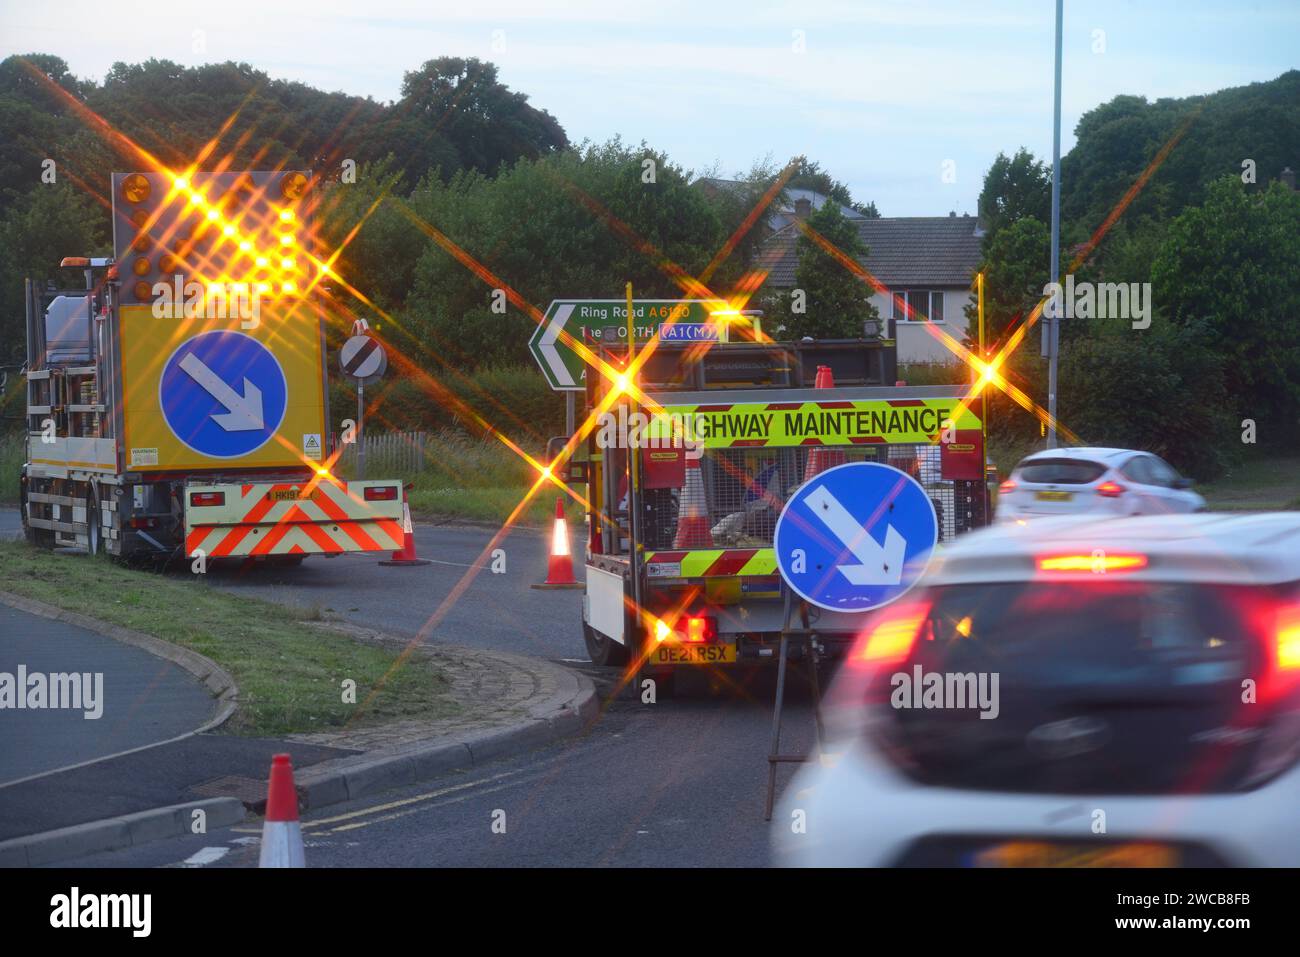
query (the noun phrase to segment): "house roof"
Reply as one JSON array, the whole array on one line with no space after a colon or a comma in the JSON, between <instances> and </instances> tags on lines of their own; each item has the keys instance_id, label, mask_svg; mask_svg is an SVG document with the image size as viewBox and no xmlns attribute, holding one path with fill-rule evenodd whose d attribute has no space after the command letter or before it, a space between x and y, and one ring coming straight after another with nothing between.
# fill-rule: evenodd
<instances>
[{"instance_id":1,"label":"house roof","mask_svg":"<svg viewBox=\"0 0 1300 957\"><path fill-rule=\"evenodd\" d=\"M877 280L892 288L908 286L968 286L980 260L980 250L983 233L976 218L968 216L875 218L853 221L862 240L870 249L862 264ZM797 243L800 234L797 224L792 223L769 237L760 253L760 263L769 270L768 283L778 288L793 287L798 260Z\"/></svg>"}]
</instances>

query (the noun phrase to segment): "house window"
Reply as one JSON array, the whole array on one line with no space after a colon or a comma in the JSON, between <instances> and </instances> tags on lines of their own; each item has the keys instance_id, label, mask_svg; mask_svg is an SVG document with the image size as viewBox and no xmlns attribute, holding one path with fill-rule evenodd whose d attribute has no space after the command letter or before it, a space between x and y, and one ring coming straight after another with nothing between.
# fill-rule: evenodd
<instances>
[{"instance_id":1,"label":"house window","mask_svg":"<svg viewBox=\"0 0 1300 957\"><path fill-rule=\"evenodd\" d=\"M944 301L942 291L920 290L909 290L895 294L893 302L893 318L895 322L923 322L927 321L944 322Z\"/></svg>"}]
</instances>

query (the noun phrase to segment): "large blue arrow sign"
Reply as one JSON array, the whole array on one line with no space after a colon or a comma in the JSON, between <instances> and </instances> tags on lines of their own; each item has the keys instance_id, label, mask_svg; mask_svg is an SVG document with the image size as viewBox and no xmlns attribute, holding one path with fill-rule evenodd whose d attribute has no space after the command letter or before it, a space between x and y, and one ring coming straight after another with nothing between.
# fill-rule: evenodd
<instances>
[{"instance_id":1,"label":"large blue arrow sign","mask_svg":"<svg viewBox=\"0 0 1300 957\"><path fill-rule=\"evenodd\" d=\"M924 571L939 533L934 507L921 485L905 473L884 464L860 462L833 467L805 482L787 502L776 524L774 539L776 559L783 578L795 593L818 607L841 612L863 612L890 603L910 588Z\"/></svg>"},{"instance_id":2,"label":"large blue arrow sign","mask_svg":"<svg viewBox=\"0 0 1300 957\"><path fill-rule=\"evenodd\" d=\"M178 439L196 452L215 458L232 458L247 454L263 446L279 427L287 407L287 381L278 360L265 345L242 333L233 331L211 331L193 337L177 348L165 365L159 384L159 402L166 422Z\"/></svg>"}]
</instances>

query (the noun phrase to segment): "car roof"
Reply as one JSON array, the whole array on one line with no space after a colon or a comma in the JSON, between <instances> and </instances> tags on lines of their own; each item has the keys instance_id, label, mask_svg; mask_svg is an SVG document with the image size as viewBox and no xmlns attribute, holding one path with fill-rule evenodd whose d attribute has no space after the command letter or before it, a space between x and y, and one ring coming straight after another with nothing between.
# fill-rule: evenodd
<instances>
[{"instance_id":1,"label":"car roof","mask_svg":"<svg viewBox=\"0 0 1300 957\"><path fill-rule=\"evenodd\" d=\"M1011 522L965 534L938 552L926 580L931 584L1022 581L1039 577L1035 559L1044 555L1142 554L1148 559L1144 569L1112 573L1126 579L1234 584L1276 584L1300 581L1300 512L1263 513L1208 513L1106 518L1085 514ZM1094 579L1094 573L1088 567L1076 573L1060 573L1060 578Z\"/></svg>"},{"instance_id":2,"label":"car roof","mask_svg":"<svg viewBox=\"0 0 1300 957\"><path fill-rule=\"evenodd\" d=\"M1133 450L1103 447L1064 447L1038 451L1024 457L1017 467L1042 459L1070 459L1092 461L1108 461L1132 455L1147 454Z\"/></svg>"}]
</instances>

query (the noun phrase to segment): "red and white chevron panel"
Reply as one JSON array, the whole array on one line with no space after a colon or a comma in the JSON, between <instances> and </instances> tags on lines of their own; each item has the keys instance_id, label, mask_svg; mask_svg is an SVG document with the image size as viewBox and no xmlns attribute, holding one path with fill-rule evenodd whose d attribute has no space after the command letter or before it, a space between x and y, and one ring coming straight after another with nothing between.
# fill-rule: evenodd
<instances>
[{"instance_id":1,"label":"red and white chevron panel","mask_svg":"<svg viewBox=\"0 0 1300 957\"><path fill-rule=\"evenodd\" d=\"M186 485L186 555L193 557L200 551L212 558L305 554L336 554L346 552L386 552L401 549L403 540L401 487L396 480L341 482L322 477L303 483L270 483ZM396 490L392 499L367 500L365 489Z\"/></svg>"}]
</instances>

